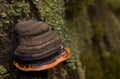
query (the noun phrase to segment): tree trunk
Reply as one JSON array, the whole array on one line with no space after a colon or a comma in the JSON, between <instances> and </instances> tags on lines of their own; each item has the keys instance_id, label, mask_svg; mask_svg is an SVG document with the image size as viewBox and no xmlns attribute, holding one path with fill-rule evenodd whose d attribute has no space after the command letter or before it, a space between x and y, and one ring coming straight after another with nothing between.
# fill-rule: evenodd
<instances>
[{"instance_id":1,"label":"tree trunk","mask_svg":"<svg viewBox=\"0 0 120 79\"><path fill-rule=\"evenodd\" d=\"M8 79L45 79L71 79L75 78L76 79L80 79L79 72L81 71L77 71L75 63L71 60L66 61L62 63L55 67L48 70L37 72L24 72L20 71L13 66L12 61L12 55L14 51L14 50L18 44L18 39L14 31L14 26L21 20L23 20L29 18L33 18L47 22L51 27L53 27L63 40L65 43L66 41L66 46L70 47L69 46L69 43L70 39L66 39L70 37L66 34L68 33L67 25L65 22L65 4L63 0L55 1L57 0L34 0L14 0L10 1L6 0L7 1L2 0L4 1L0 1L0 15L1 29L0 35L1 33L1 38L0 40L2 44L1 45L1 51L0 49L1 54L1 58L0 63L6 68L8 72L2 75L1 73L1 77L5 77L4 76ZM7 78L6 75L8 73L9 75Z\"/></svg>"},{"instance_id":2,"label":"tree trunk","mask_svg":"<svg viewBox=\"0 0 120 79\"><path fill-rule=\"evenodd\" d=\"M114 13L108 5L106 1L96 0L87 0L89 1L83 0L31 0L1 0L0 3L0 78L7 79L118 79L120 78L119 74L120 64L120 57L119 53L120 49L120 41L119 43L120 37L120 24L119 19L118 14ZM29 18L33 18L47 22L51 27L53 27L63 40L66 46L70 48L71 50L71 57L66 61L53 68L44 71L34 72L24 72L19 70L13 66L12 61L12 55L14 51L14 50L18 44L18 40L17 36L14 31L14 27L20 20L29 19Z\"/></svg>"}]
</instances>

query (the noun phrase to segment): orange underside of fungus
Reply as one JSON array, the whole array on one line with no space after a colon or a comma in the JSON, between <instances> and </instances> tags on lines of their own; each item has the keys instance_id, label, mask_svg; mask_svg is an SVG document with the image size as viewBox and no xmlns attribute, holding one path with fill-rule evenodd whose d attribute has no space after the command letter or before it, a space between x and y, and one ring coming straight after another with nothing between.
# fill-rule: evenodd
<instances>
[{"instance_id":1,"label":"orange underside of fungus","mask_svg":"<svg viewBox=\"0 0 120 79\"><path fill-rule=\"evenodd\" d=\"M27 66L23 66L23 64L21 67L21 64L14 60L13 63L17 68L23 71L39 71L48 69L54 67L60 63L61 62L67 59L70 55L70 49L69 48L65 48L65 52L64 50L57 58L55 58L53 62L45 64L39 66L38 64L38 66L34 66L34 63L33 65L29 64Z\"/></svg>"}]
</instances>

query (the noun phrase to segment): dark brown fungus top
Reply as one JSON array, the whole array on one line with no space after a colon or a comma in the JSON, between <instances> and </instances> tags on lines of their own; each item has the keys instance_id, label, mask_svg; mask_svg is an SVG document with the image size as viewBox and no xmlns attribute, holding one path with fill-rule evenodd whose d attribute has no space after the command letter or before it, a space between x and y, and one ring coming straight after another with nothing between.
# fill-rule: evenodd
<instances>
[{"instance_id":1,"label":"dark brown fungus top","mask_svg":"<svg viewBox=\"0 0 120 79\"><path fill-rule=\"evenodd\" d=\"M44 32L48 31L49 27L48 28L48 24L45 23L45 22L33 20L30 20L26 21L19 23L15 26L15 29L18 33L19 34L22 36L29 35L42 34Z\"/></svg>"}]
</instances>

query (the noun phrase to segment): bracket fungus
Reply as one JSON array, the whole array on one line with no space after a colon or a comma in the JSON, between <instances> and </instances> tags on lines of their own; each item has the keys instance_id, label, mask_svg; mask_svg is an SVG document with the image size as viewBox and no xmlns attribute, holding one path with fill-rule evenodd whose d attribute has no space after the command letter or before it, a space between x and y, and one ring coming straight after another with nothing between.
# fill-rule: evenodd
<instances>
[{"instance_id":1,"label":"bracket fungus","mask_svg":"<svg viewBox=\"0 0 120 79\"><path fill-rule=\"evenodd\" d=\"M19 44L15 50L13 56L14 57L13 64L19 69L23 71L39 71L48 69L53 67L57 65L61 62L67 59L70 55L70 51L67 47L66 49L62 41L56 33L50 28L49 28L48 24L47 24L44 22L31 19L23 22L18 23L15 27L15 31L18 33L19 43Z\"/></svg>"}]
</instances>

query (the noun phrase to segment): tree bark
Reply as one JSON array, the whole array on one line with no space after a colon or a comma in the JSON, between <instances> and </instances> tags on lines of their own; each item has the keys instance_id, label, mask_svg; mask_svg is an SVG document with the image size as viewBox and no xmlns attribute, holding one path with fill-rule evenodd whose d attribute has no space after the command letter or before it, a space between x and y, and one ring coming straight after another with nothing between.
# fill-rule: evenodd
<instances>
[{"instance_id":1,"label":"tree bark","mask_svg":"<svg viewBox=\"0 0 120 79\"><path fill-rule=\"evenodd\" d=\"M0 77L6 79L92 79L118 79L120 78L119 74L120 64L120 57L119 53L120 49L120 41L119 43L120 37L120 23L119 19L118 14L114 13L115 11L111 10L106 1L96 0L87 0L89 1L83 0L1 0L0 3L0 64L4 66L7 70L7 73L1 74L0 72ZM12 55L14 51L14 50L18 44L18 39L16 34L14 31L14 26L20 21L25 19L29 19L30 18L35 18L35 19L44 21L54 28L55 30L60 36L64 42L67 48L68 46L71 50L71 57L66 61L53 68L44 71L34 72L24 72L19 70L13 66L12 61ZM6 76L5 77L6 74L10 74Z\"/></svg>"}]
</instances>

